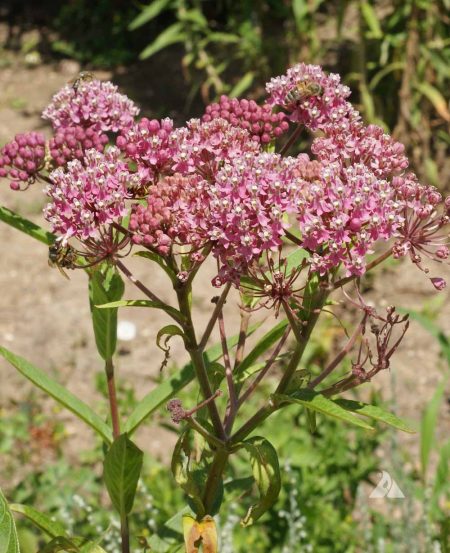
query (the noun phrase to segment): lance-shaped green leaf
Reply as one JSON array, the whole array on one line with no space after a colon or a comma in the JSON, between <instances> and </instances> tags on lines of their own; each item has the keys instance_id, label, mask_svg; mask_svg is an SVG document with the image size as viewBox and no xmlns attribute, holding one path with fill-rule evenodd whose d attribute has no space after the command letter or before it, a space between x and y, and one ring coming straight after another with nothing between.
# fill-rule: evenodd
<instances>
[{"instance_id":1,"label":"lance-shaped green leaf","mask_svg":"<svg viewBox=\"0 0 450 553\"><path fill-rule=\"evenodd\" d=\"M24 516L34 524L38 528L46 533L53 538L60 536L69 537L63 525L59 522L52 519L47 515L42 513L30 506L19 504L10 504L10 510L15 513L18 513Z\"/></svg>"},{"instance_id":2,"label":"lance-shaped green leaf","mask_svg":"<svg viewBox=\"0 0 450 553\"><path fill-rule=\"evenodd\" d=\"M278 457L276 451L270 442L264 438L256 436L245 441L242 445L249 453L253 476L256 482L259 491L260 497L259 501L250 507L245 517L240 523L244 526L248 526L252 524L266 512L276 501L279 495L281 487L281 478Z\"/></svg>"},{"instance_id":3,"label":"lance-shaped green leaf","mask_svg":"<svg viewBox=\"0 0 450 553\"><path fill-rule=\"evenodd\" d=\"M16 213L5 207L0 206L0 220L21 231L48 246L54 243L56 239L55 235L49 232L27 219L22 217Z\"/></svg>"},{"instance_id":4,"label":"lance-shaped green leaf","mask_svg":"<svg viewBox=\"0 0 450 553\"><path fill-rule=\"evenodd\" d=\"M171 464L172 472L176 482L185 492L189 497L192 502L192 506L196 514L200 517L204 515L205 511L202 498L204 485L206 482L207 474L195 460L194 448L192 444L192 438L194 433L190 428L186 428L183 432L177 442L173 454Z\"/></svg>"},{"instance_id":5,"label":"lance-shaped green leaf","mask_svg":"<svg viewBox=\"0 0 450 553\"><path fill-rule=\"evenodd\" d=\"M272 399L277 405L288 404L299 404L304 406L311 410L319 412L325 415L330 416L363 428L369 430L373 430L373 428L362 420L342 408L339 404L319 393L309 389L301 389L289 395L279 394L273 394Z\"/></svg>"},{"instance_id":6,"label":"lance-shaped green leaf","mask_svg":"<svg viewBox=\"0 0 450 553\"><path fill-rule=\"evenodd\" d=\"M38 551L38 553L56 553L61 552L74 553L78 553L80 550L78 546L75 542L68 538L63 536L59 536L54 538Z\"/></svg>"},{"instance_id":7,"label":"lance-shaped green leaf","mask_svg":"<svg viewBox=\"0 0 450 553\"><path fill-rule=\"evenodd\" d=\"M341 398L335 398L333 401L346 410L354 413L360 415L371 418L408 433L415 433L416 431L404 421L392 413L386 411L380 407L357 401Z\"/></svg>"},{"instance_id":8,"label":"lance-shaped green leaf","mask_svg":"<svg viewBox=\"0 0 450 553\"><path fill-rule=\"evenodd\" d=\"M117 308L99 309L97 306L120 300L124 291L124 284L122 279L112 266L105 269L95 271L91 276L89 280L89 296L95 339L98 351L101 357L105 360L111 359L116 349L117 335Z\"/></svg>"},{"instance_id":9,"label":"lance-shaped green leaf","mask_svg":"<svg viewBox=\"0 0 450 553\"><path fill-rule=\"evenodd\" d=\"M168 8L172 1L173 0L153 0L148 6L144 7L140 13L136 18L132 20L128 27L130 31L134 30L140 27L153 19L159 15L163 11Z\"/></svg>"},{"instance_id":10,"label":"lance-shaped green leaf","mask_svg":"<svg viewBox=\"0 0 450 553\"><path fill-rule=\"evenodd\" d=\"M92 428L109 444L112 440L112 434L111 429L88 405L50 377L44 372L33 365L23 358L11 352L5 348L0 347L0 354L24 376L39 388L48 394Z\"/></svg>"},{"instance_id":11,"label":"lance-shaped green leaf","mask_svg":"<svg viewBox=\"0 0 450 553\"><path fill-rule=\"evenodd\" d=\"M17 533L13 516L9 508L5 497L0 488L0 553L19 553L19 543Z\"/></svg>"},{"instance_id":12,"label":"lance-shaped green leaf","mask_svg":"<svg viewBox=\"0 0 450 553\"><path fill-rule=\"evenodd\" d=\"M421 460L422 478L424 482L426 479L430 454L434 443L437 420L447 381L445 380L439 384L435 391L431 400L426 407L421 420L421 435L420 450Z\"/></svg>"},{"instance_id":13,"label":"lance-shaped green leaf","mask_svg":"<svg viewBox=\"0 0 450 553\"><path fill-rule=\"evenodd\" d=\"M148 393L137 405L126 421L124 429L130 435L155 411L163 404L185 387L195 378L195 372L192 363L188 363L181 369L166 379L153 390ZM221 358L223 354L221 343L212 346L204 353L205 361L207 367ZM230 349L237 345L239 336L235 335L227 340L227 344ZM261 323L257 323L249 327L248 336L254 333Z\"/></svg>"},{"instance_id":14,"label":"lance-shaped green leaf","mask_svg":"<svg viewBox=\"0 0 450 553\"><path fill-rule=\"evenodd\" d=\"M104 481L113 505L122 518L131 512L143 461L143 452L130 440L125 433L116 438L107 453L104 462Z\"/></svg>"},{"instance_id":15,"label":"lance-shaped green leaf","mask_svg":"<svg viewBox=\"0 0 450 553\"><path fill-rule=\"evenodd\" d=\"M166 273L172 281L176 281L176 275L174 271L169 267L167 265L163 257L156 253L149 251L138 251L133 255L140 257L148 259L158 264Z\"/></svg>"},{"instance_id":16,"label":"lance-shaped green leaf","mask_svg":"<svg viewBox=\"0 0 450 553\"><path fill-rule=\"evenodd\" d=\"M147 300L120 300L101 305L95 305L99 309L107 309L125 307L141 307L161 309L170 314L175 318L181 322L184 318L180 311L164 303L155 301Z\"/></svg>"}]
</instances>

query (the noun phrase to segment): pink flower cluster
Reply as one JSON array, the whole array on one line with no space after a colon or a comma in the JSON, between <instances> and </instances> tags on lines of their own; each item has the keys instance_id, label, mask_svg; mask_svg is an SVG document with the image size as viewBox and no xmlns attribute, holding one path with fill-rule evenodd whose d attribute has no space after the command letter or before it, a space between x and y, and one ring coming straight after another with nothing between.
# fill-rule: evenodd
<instances>
[{"instance_id":1,"label":"pink flower cluster","mask_svg":"<svg viewBox=\"0 0 450 553\"><path fill-rule=\"evenodd\" d=\"M285 75L273 78L266 86L268 96L268 104L272 106L278 106L288 111L290 120L303 124L311 130L323 129L328 124L336 124L343 119L351 119L356 113L350 103L345 100L350 94L350 89L346 86L341 84L339 74L327 74L318 66L301 63L290 68Z\"/></svg>"},{"instance_id":2,"label":"pink flower cluster","mask_svg":"<svg viewBox=\"0 0 450 553\"><path fill-rule=\"evenodd\" d=\"M62 236L65 243L70 237L75 237L81 240L86 240L92 237L98 237L102 226L114 222L119 222L128 211L125 205L125 201L128 197L127 186L131 178L127 166L120 158L120 150L113 147L102 153L94 149L88 150L85 154L83 161L75 160L69 162L65 171L60 167L50 174L51 183L45 190L51 200L44 210L44 217L51 223L53 231Z\"/></svg>"},{"instance_id":3,"label":"pink flower cluster","mask_svg":"<svg viewBox=\"0 0 450 553\"><path fill-rule=\"evenodd\" d=\"M159 121L155 119L151 120L143 117L139 122L128 129L117 138L116 144L125 154L129 158L137 163L141 181L151 182L155 181L161 175L173 173L173 160L178 151L178 141L177 137L173 131L173 121L168 118Z\"/></svg>"},{"instance_id":4,"label":"pink flower cluster","mask_svg":"<svg viewBox=\"0 0 450 553\"><path fill-rule=\"evenodd\" d=\"M53 138L50 139L49 146L51 156L56 166L63 166L73 159L82 160L87 150L92 149L102 152L105 146L108 142L108 138L106 134L99 132L91 127L86 129L81 126L75 127L66 127L58 129Z\"/></svg>"},{"instance_id":5,"label":"pink flower cluster","mask_svg":"<svg viewBox=\"0 0 450 553\"><path fill-rule=\"evenodd\" d=\"M174 169L184 174L196 172L208 180L215 180L218 171L223 163L248 154L254 156L260 152L260 146L257 142L252 140L248 132L241 128L232 125L224 119L218 118L208 122L203 122L199 119L191 119L187 124L186 128L177 129L174 134L178 144L178 151L176 152Z\"/></svg>"},{"instance_id":6,"label":"pink flower cluster","mask_svg":"<svg viewBox=\"0 0 450 553\"><path fill-rule=\"evenodd\" d=\"M0 151L0 177L11 179L10 186L12 190L19 190L22 184L26 188L29 184L34 182L37 174L43 167L45 162L45 139L42 133L36 132L29 132L16 135L15 139L5 145Z\"/></svg>"},{"instance_id":7,"label":"pink flower cluster","mask_svg":"<svg viewBox=\"0 0 450 553\"><path fill-rule=\"evenodd\" d=\"M324 127L324 135L315 139L312 145L311 150L322 163L333 163L337 162L344 165L363 163L376 175L381 178L386 178L407 168L409 163L404 153L404 145L395 141L379 127L375 125L365 126L360 119L355 118L349 121L341 121L339 125L329 124Z\"/></svg>"},{"instance_id":8,"label":"pink flower cluster","mask_svg":"<svg viewBox=\"0 0 450 553\"><path fill-rule=\"evenodd\" d=\"M205 206L202 201L204 192L204 184L201 178L195 175L183 176L179 174L163 178L152 189L147 199L147 205L135 204L130 217L129 229L133 232L133 242L156 250L162 255L168 255L174 242L179 245L187 244L198 248L202 246L205 240L201 231L201 224L205 219Z\"/></svg>"},{"instance_id":9,"label":"pink flower cluster","mask_svg":"<svg viewBox=\"0 0 450 553\"><path fill-rule=\"evenodd\" d=\"M96 80L83 81L77 86L66 85L53 97L51 102L42 114L43 118L50 121L54 129L76 126L91 127L98 131L109 132L118 132L130 127L140 110L127 96L119 93L117 87L110 82L104 82Z\"/></svg>"},{"instance_id":10,"label":"pink flower cluster","mask_svg":"<svg viewBox=\"0 0 450 553\"><path fill-rule=\"evenodd\" d=\"M287 224L286 215L295 211L297 202L305 182L299 175L299 170L304 163L304 159L284 158L277 154L263 153L256 156L249 153L242 157L238 157L225 164L218 173L215 183L206 187L209 198L210 219L207 223L209 237L213 244L213 251L222 263L221 276L230 277L241 271L265 251L274 250L279 246Z\"/></svg>"},{"instance_id":11,"label":"pink flower cluster","mask_svg":"<svg viewBox=\"0 0 450 553\"><path fill-rule=\"evenodd\" d=\"M271 105L267 104L259 105L253 100L230 98L226 95L222 95L218 103L209 104L206 108L206 112L202 117L202 122L209 122L215 119L220 118L224 119L234 126L243 128L248 131L252 139L263 144L267 144L287 131L289 128L287 117L283 112L273 113Z\"/></svg>"},{"instance_id":12,"label":"pink flower cluster","mask_svg":"<svg viewBox=\"0 0 450 553\"><path fill-rule=\"evenodd\" d=\"M365 270L365 255L370 252L373 245L378 239L387 240L394 235L403 222L403 205L396 200L395 190L388 181L378 177L363 164L356 164L342 168L338 163L322 165L319 179L304 190L303 196L298 205L298 218L304 247L312 252L311 263L312 270L324 273L331 268L336 267L342 263L347 268L347 274L362 275Z\"/></svg>"}]
</instances>

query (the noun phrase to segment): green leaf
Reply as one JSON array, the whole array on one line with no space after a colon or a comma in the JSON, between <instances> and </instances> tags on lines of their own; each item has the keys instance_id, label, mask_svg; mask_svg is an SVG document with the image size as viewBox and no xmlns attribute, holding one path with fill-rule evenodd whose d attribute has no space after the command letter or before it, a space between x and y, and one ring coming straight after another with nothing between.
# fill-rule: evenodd
<instances>
[{"instance_id":1,"label":"green leaf","mask_svg":"<svg viewBox=\"0 0 450 553\"><path fill-rule=\"evenodd\" d=\"M104 468L103 475L106 487L112 502L115 508L122 518L131 512L143 461L143 452L128 438L127 434L123 434L116 438L107 453L104 462Z\"/></svg>"},{"instance_id":2,"label":"green leaf","mask_svg":"<svg viewBox=\"0 0 450 553\"><path fill-rule=\"evenodd\" d=\"M393 427L408 433L415 433L416 431L404 421L392 413L386 411L379 407L361 402L342 398L335 398L333 401L346 410L363 416L372 418Z\"/></svg>"},{"instance_id":3,"label":"green leaf","mask_svg":"<svg viewBox=\"0 0 450 553\"><path fill-rule=\"evenodd\" d=\"M156 343L159 348L165 352L169 352L168 341L174 336L181 336L184 341L185 336L181 328L175 325L166 325L158 331L156 339ZM163 344L161 344L161 341L164 336L166 337Z\"/></svg>"},{"instance_id":4,"label":"green leaf","mask_svg":"<svg viewBox=\"0 0 450 553\"><path fill-rule=\"evenodd\" d=\"M258 487L260 498L258 502L251 506L243 520L241 522L242 526L248 526L252 524L266 512L276 501L279 495L281 487L281 478L278 457L276 451L269 441L262 437L257 436L247 440L242 444L249 454L251 463L253 476Z\"/></svg>"},{"instance_id":5,"label":"green leaf","mask_svg":"<svg viewBox=\"0 0 450 553\"><path fill-rule=\"evenodd\" d=\"M101 305L95 305L99 309L104 309L126 307L143 307L160 309L172 315L179 320L183 320L183 316L180 311L172 307L161 302L154 301L148 300L120 300Z\"/></svg>"},{"instance_id":6,"label":"green leaf","mask_svg":"<svg viewBox=\"0 0 450 553\"><path fill-rule=\"evenodd\" d=\"M436 473L432 495L432 502L435 509L439 509L439 499L444 492L449 489L450 483L450 441L447 441L442 447L440 451L438 464L436 469Z\"/></svg>"},{"instance_id":7,"label":"green leaf","mask_svg":"<svg viewBox=\"0 0 450 553\"><path fill-rule=\"evenodd\" d=\"M0 205L0 220L21 231L48 246L52 245L56 241L56 236L30 221L24 218L7 208Z\"/></svg>"},{"instance_id":8,"label":"green leaf","mask_svg":"<svg viewBox=\"0 0 450 553\"><path fill-rule=\"evenodd\" d=\"M93 273L89 280L89 296L91 312L96 343L99 354L105 361L111 359L116 349L117 335L117 308L107 308L99 309L97 305L104 305L118 300L122 297L124 290L124 284L122 279L113 267L107 267L106 270L98 270Z\"/></svg>"},{"instance_id":9,"label":"green leaf","mask_svg":"<svg viewBox=\"0 0 450 553\"><path fill-rule=\"evenodd\" d=\"M16 527L12 514L5 498L0 488L0 553L19 553L20 551Z\"/></svg>"},{"instance_id":10,"label":"green leaf","mask_svg":"<svg viewBox=\"0 0 450 553\"><path fill-rule=\"evenodd\" d=\"M446 100L439 90L429 83L425 82L415 83L415 88L420 92L431 102L438 113L445 121L450 122L450 112Z\"/></svg>"},{"instance_id":11,"label":"green leaf","mask_svg":"<svg viewBox=\"0 0 450 553\"><path fill-rule=\"evenodd\" d=\"M421 420L421 439L420 446L421 466L422 478L425 483L431 450L433 445L438 416L447 381L442 381L436 389L431 400L426 407Z\"/></svg>"},{"instance_id":12,"label":"green leaf","mask_svg":"<svg viewBox=\"0 0 450 553\"><path fill-rule=\"evenodd\" d=\"M128 30L132 31L138 28L147 23L156 17L167 8L171 5L172 0L153 0L150 5L143 8L141 12L128 26Z\"/></svg>"},{"instance_id":13,"label":"green leaf","mask_svg":"<svg viewBox=\"0 0 450 553\"><path fill-rule=\"evenodd\" d=\"M350 414L333 400L330 399L319 393L309 389L301 389L290 395L278 394L273 394L273 400L277 403L291 403L303 405L309 409L316 411L325 415L330 416L363 428L369 430L373 430L373 427L367 424L357 417Z\"/></svg>"},{"instance_id":14,"label":"green leaf","mask_svg":"<svg viewBox=\"0 0 450 553\"><path fill-rule=\"evenodd\" d=\"M21 514L31 521L36 527L45 532L51 537L54 538L60 536L68 537L67 533L64 527L60 522L52 520L49 516L42 513L30 506L19 504L10 504L10 511Z\"/></svg>"},{"instance_id":15,"label":"green leaf","mask_svg":"<svg viewBox=\"0 0 450 553\"><path fill-rule=\"evenodd\" d=\"M147 251L139 251L134 254L134 256L140 257L151 260L159 265L166 273L170 277L172 281L176 281L176 275L172 269L168 267L163 258L163 257L153 252Z\"/></svg>"},{"instance_id":16,"label":"green leaf","mask_svg":"<svg viewBox=\"0 0 450 553\"><path fill-rule=\"evenodd\" d=\"M190 428L186 428L179 438L174 449L171 464L171 470L176 482L185 492L189 497L193 503L193 508L196 514L201 518L205 513L202 497L204 485L207 476L205 471L202 471L195 459L196 455L193 452L191 441L194 432Z\"/></svg>"},{"instance_id":17,"label":"green leaf","mask_svg":"<svg viewBox=\"0 0 450 553\"><path fill-rule=\"evenodd\" d=\"M250 72L245 73L241 79L237 82L231 90L229 94L230 98L238 97L242 94L252 85L255 75L253 71L248 71Z\"/></svg>"},{"instance_id":18,"label":"green leaf","mask_svg":"<svg viewBox=\"0 0 450 553\"><path fill-rule=\"evenodd\" d=\"M363 1L360 5L362 15L367 25L371 32L371 38L380 39L384 36L380 26L377 14L369 2Z\"/></svg>"},{"instance_id":19,"label":"green leaf","mask_svg":"<svg viewBox=\"0 0 450 553\"><path fill-rule=\"evenodd\" d=\"M195 378L195 372L191 363L188 363L180 370L168 378L150 392L138 403L133 411L128 418L125 425L125 431L131 436L134 432L145 420L149 416L163 404L185 387ZM222 347L220 343L210 347L204 354L207 367L208 365L217 361L222 357ZM239 335L234 335L226 341L229 348L233 348L238 343ZM257 323L249 328L248 336L254 333L261 323Z\"/></svg>"},{"instance_id":20,"label":"green leaf","mask_svg":"<svg viewBox=\"0 0 450 553\"><path fill-rule=\"evenodd\" d=\"M110 427L85 403L47 375L42 371L21 357L11 352L5 348L0 347L0 354L20 372L24 376L39 388L48 394L92 428L109 444L112 440L112 433Z\"/></svg>"},{"instance_id":21,"label":"green leaf","mask_svg":"<svg viewBox=\"0 0 450 553\"><path fill-rule=\"evenodd\" d=\"M77 553L80 551L78 546L70 539L63 536L59 536L54 538L49 542L42 548L40 549L38 553L56 553L61 551L71 553Z\"/></svg>"},{"instance_id":22,"label":"green leaf","mask_svg":"<svg viewBox=\"0 0 450 553\"><path fill-rule=\"evenodd\" d=\"M255 346L242 361L238 366L236 370L236 376L247 370L252 365L279 340L286 330L288 323L287 319L284 319L269 331L259 340Z\"/></svg>"},{"instance_id":23,"label":"green leaf","mask_svg":"<svg viewBox=\"0 0 450 553\"><path fill-rule=\"evenodd\" d=\"M171 45L185 40L185 33L181 31L183 31L183 23L177 22L168 27L161 33L157 36L155 40L151 43L140 53L139 57L141 60L146 59L150 57L159 51Z\"/></svg>"}]
</instances>

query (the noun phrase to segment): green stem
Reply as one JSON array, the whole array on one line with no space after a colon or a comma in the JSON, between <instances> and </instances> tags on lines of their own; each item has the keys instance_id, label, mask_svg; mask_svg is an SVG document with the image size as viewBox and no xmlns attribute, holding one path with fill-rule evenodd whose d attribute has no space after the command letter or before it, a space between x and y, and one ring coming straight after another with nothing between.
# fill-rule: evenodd
<instances>
[{"instance_id":1,"label":"green stem","mask_svg":"<svg viewBox=\"0 0 450 553\"><path fill-rule=\"evenodd\" d=\"M190 356L204 399L209 399L213 394L206 367L202 348L198 345L192 319L188 295L189 289L181 283L175 287L180 310L184 317L183 328L186 339L186 348ZM217 437L223 441L225 438L225 432L215 401L209 401L207 406L212 423Z\"/></svg>"},{"instance_id":2,"label":"green stem","mask_svg":"<svg viewBox=\"0 0 450 553\"><path fill-rule=\"evenodd\" d=\"M306 325L302 328L301 337L301 341L298 341L289 363L276 389L275 393L280 394L284 393L287 389L302 357L312 332L317 322L326 299L328 292L320 290L312 304L312 311ZM277 409L276 405L271 401L258 410L234 435L232 435L230 440L233 445L243 440L258 426Z\"/></svg>"},{"instance_id":3,"label":"green stem","mask_svg":"<svg viewBox=\"0 0 450 553\"><path fill-rule=\"evenodd\" d=\"M123 515L121 518L121 545L122 553L130 553L130 543L129 530L128 519L127 515Z\"/></svg>"},{"instance_id":4,"label":"green stem","mask_svg":"<svg viewBox=\"0 0 450 553\"><path fill-rule=\"evenodd\" d=\"M227 464L230 452L224 449L218 449L212 462L205 487L205 490L203 499L203 503L205 507L206 514L214 515L213 511L219 487L222 480L222 476Z\"/></svg>"}]
</instances>

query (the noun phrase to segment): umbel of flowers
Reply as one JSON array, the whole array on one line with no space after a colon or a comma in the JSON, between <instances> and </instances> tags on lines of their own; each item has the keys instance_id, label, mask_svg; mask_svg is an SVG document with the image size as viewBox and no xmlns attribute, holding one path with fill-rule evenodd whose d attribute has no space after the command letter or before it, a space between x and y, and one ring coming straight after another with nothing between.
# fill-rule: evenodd
<instances>
[{"instance_id":1,"label":"umbel of flowers","mask_svg":"<svg viewBox=\"0 0 450 553\"><path fill-rule=\"evenodd\" d=\"M57 92L42 116L52 124L53 136L48 140L38 131L18 135L0 151L0 176L9 179L11 189L21 192L39 180L49 201L43 212L55 235L56 256L63 267L89 269L91 277L105 265L124 274L147 297L149 307L163 309L178 325L157 335L182 336L204 398L199 406L186 410L176 397L168 405L174 421L202 435L209 449L196 468L204 477L192 484L189 467L177 465L181 449L189 458L191 441L185 430L174 453L174 472L190 497L195 517L185 527L186 550L198 539L214 543L211 519L220 504L222 478L230 454L243 447L257 465L257 455L273 459L273 448L266 440L248 436L272 413L288 403L322 395L323 401L366 382L387 367L407 328L406 317L400 317L391 306L384 315L367 305L359 291L359 278L386 259L407 257L425 273L436 290L445 288L445 280L429 266L431 261L442 263L448 260L450 198L444 199L436 188L422 184L409 169L403 146L378 126L366 124L348 99L351 93L336 74L327 74L318 66L299 64L267 83L265 103L222 96L219 101L206 107L204 115L177 129L171 119L138 119L139 109L112 84L83 78ZM292 388L302 355L330 293L349 285L355 288L351 295L343 291L349 303L361 313L361 320L342 351L317 374L311 374L304 386L310 395ZM257 373L246 378L238 370L243 361L251 313L260 307L285 317L286 329ZM124 260L131 252L139 252L164 268L176 293L178 306L166 305L151 289L132 275ZM193 327L191 298L198 269L211 256L217 269L212 283L221 295L214 298L210 320L201 334ZM289 360L271 397L249 420L239 420L239 410L287 349ZM204 355L205 347L216 325L221 338L224 395L213 389ZM233 361L221 308L232 288L240 293L241 326ZM311 151L292 154L301 133L312 133ZM271 503L267 499L249 509L243 524L252 523ZM346 355L352 355L352 370L337 380L334 372ZM199 407L207 407L210 421L205 427L195 415ZM277 462L272 461L273 483L270 493L276 498ZM120 432L114 400L111 413L116 438ZM290 351L289 333L296 344ZM111 358L106 373L112 375ZM220 414L220 401L226 401Z\"/></svg>"}]
</instances>

